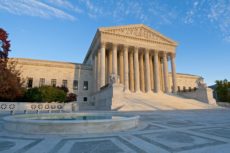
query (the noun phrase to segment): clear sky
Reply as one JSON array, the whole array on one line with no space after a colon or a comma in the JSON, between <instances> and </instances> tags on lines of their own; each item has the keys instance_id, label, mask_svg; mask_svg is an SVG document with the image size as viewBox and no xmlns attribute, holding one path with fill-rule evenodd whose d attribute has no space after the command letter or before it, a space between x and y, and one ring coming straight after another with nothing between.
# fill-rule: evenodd
<instances>
[{"instance_id":1,"label":"clear sky","mask_svg":"<svg viewBox=\"0 0 230 153\"><path fill-rule=\"evenodd\" d=\"M11 50L10 57L18 57L61 61L66 61L80 63L82 62L98 27L132 24L138 24L142 23L158 31L164 35L178 42L176 61L177 67L177 72L199 75L203 76L208 85L212 85L216 79L230 79L230 0L0 0L0 27L5 29L9 34L9 38L11 41Z\"/></svg>"}]
</instances>

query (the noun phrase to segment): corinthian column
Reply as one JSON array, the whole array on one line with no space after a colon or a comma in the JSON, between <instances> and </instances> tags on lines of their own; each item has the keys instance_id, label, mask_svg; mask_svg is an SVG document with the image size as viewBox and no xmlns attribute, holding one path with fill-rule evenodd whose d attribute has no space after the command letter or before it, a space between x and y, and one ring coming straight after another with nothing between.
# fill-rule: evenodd
<instances>
[{"instance_id":1,"label":"corinthian column","mask_svg":"<svg viewBox=\"0 0 230 153\"><path fill-rule=\"evenodd\" d=\"M139 71L139 66L138 53L138 49L136 46L134 49L134 69L135 83L135 92L139 92L140 90L140 86Z\"/></svg>"},{"instance_id":2,"label":"corinthian column","mask_svg":"<svg viewBox=\"0 0 230 153\"><path fill-rule=\"evenodd\" d=\"M98 49L97 56L97 91L99 91L101 86L100 82L101 80L101 76L100 78L101 74L100 76L101 68L101 62L100 64L101 60L100 61L101 57L101 54L99 53L101 53L100 49Z\"/></svg>"},{"instance_id":3,"label":"corinthian column","mask_svg":"<svg viewBox=\"0 0 230 153\"><path fill-rule=\"evenodd\" d=\"M149 58L150 62L150 73L151 87L151 91L154 87L153 88L154 84L153 79L154 79L153 72L153 65L152 54L150 54L150 60Z\"/></svg>"},{"instance_id":4,"label":"corinthian column","mask_svg":"<svg viewBox=\"0 0 230 153\"><path fill-rule=\"evenodd\" d=\"M145 74L146 85L145 83L146 88L146 92L150 92L151 91L150 76L150 67L149 63L150 65L149 60L149 51L147 48L145 51L145 68L146 76Z\"/></svg>"},{"instance_id":5,"label":"corinthian column","mask_svg":"<svg viewBox=\"0 0 230 153\"><path fill-rule=\"evenodd\" d=\"M129 91L129 77L128 72L129 74L128 60L128 46L124 46L124 89L125 93L127 91Z\"/></svg>"},{"instance_id":6,"label":"corinthian column","mask_svg":"<svg viewBox=\"0 0 230 153\"><path fill-rule=\"evenodd\" d=\"M105 43L103 42L101 42L101 54L100 52L101 56L101 65L100 63L101 67L100 65L101 71L100 70L101 73L101 77L100 75L101 79L100 83L101 83L100 87L103 87L105 84L105 71L106 73L105 66Z\"/></svg>"},{"instance_id":7,"label":"corinthian column","mask_svg":"<svg viewBox=\"0 0 230 153\"><path fill-rule=\"evenodd\" d=\"M112 59L113 57L113 64L112 66L113 70L112 68L113 75L114 73L116 77L117 73L117 45L115 44L113 44L113 52L112 57L113 55Z\"/></svg>"},{"instance_id":8,"label":"corinthian column","mask_svg":"<svg viewBox=\"0 0 230 153\"><path fill-rule=\"evenodd\" d=\"M140 87L142 92L145 92L145 82L144 75L145 77L144 72L144 68L143 55L143 51L141 51L140 56Z\"/></svg>"},{"instance_id":9,"label":"corinthian column","mask_svg":"<svg viewBox=\"0 0 230 153\"><path fill-rule=\"evenodd\" d=\"M107 50L109 51L108 58L108 74L107 78L109 79L109 78L113 71L112 68L113 70L113 64L112 66L113 62L113 50L109 49L111 50Z\"/></svg>"},{"instance_id":10,"label":"corinthian column","mask_svg":"<svg viewBox=\"0 0 230 153\"><path fill-rule=\"evenodd\" d=\"M177 88L176 73L175 58L175 54L172 54L170 55L171 59L171 64L172 76L173 90L172 92L175 93L177 92Z\"/></svg>"},{"instance_id":11,"label":"corinthian column","mask_svg":"<svg viewBox=\"0 0 230 153\"><path fill-rule=\"evenodd\" d=\"M160 87L159 74L159 65L158 56L158 52L156 51L154 51L154 88L156 93L158 93L160 91Z\"/></svg>"},{"instance_id":12,"label":"corinthian column","mask_svg":"<svg viewBox=\"0 0 230 153\"><path fill-rule=\"evenodd\" d=\"M129 56L129 81L130 91L133 92L134 92L134 72L133 68L134 70L133 57L133 51L130 51Z\"/></svg>"},{"instance_id":13,"label":"corinthian column","mask_svg":"<svg viewBox=\"0 0 230 153\"><path fill-rule=\"evenodd\" d=\"M121 84L124 84L124 56L122 55L124 55L123 51L120 51L119 54L119 64L120 62L119 67L120 81Z\"/></svg>"},{"instance_id":14,"label":"corinthian column","mask_svg":"<svg viewBox=\"0 0 230 153\"><path fill-rule=\"evenodd\" d=\"M93 80L94 92L98 91L97 90L97 56L95 55L93 55Z\"/></svg>"},{"instance_id":15,"label":"corinthian column","mask_svg":"<svg viewBox=\"0 0 230 153\"><path fill-rule=\"evenodd\" d=\"M167 58L167 54L165 51L163 54L163 65L164 73L163 71L164 75L164 84L165 92L168 93L169 92L168 81L168 67Z\"/></svg>"}]
</instances>

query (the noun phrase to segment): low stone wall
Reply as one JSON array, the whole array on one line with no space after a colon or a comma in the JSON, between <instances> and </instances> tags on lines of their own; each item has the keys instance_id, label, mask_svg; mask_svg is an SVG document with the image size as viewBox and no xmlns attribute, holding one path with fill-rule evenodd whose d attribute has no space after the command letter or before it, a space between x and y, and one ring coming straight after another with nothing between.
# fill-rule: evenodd
<instances>
[{"instance_id":1,"label":"low stone wall","mask_svg":"<svg viewBox=\"0 0 230 153\"><path fill-rule=\"evenodd\" d=\"M99 92L95 93L93 96L93 101L95 101L96 109L99 110L110 110L111 108L112 101L113 89L111 85L108 85Z\"/></svg>"},{"instance_id":2,"label":"low stone wall","mask_svg":"<svg viewBox=\"0 0 230 153\"><path fill-rule=\"evenodd\" d=\"M209 104L213 104L216 105L216 101L213 97L213 90L210 88L199 88L195 91L187 92L178 92L178 95L183 97L188 98L199 100L199 101L204 102Z\"/></svg>"},{"instance_id":3,"label":"low stone wall","mask_svg":"<svg viewBox=\"0 0 230 153\"><path fill-rule=\"evenodd\" d=\"M47 111L49 112L56 111L60 110L58 111L72 112L73 110L73 105L75 110L78 110L77 106L75 102L69 103L39 103L21 102L0 102L0 113L7 112L15 113L19 112L23 112L25 113L33 111L38 112Z\"/></svg>"},{"instance_id":4,"label":"low stone wall","mask_svg":"<svg viewBox=\"0 0 230 153\"><path fill-rule=\"evenodd\" d=\"M230 103L228 102L217 102L218 105L224 107L230 108Z\"/></svg>"},{"instance_id":5,"label":"low stone wall","mask_svg":"<svg viewBox=\"0 0 230 153\"><path fill-rule=\"evenodd\" d=\"M68 120L81 117L81 113L67 113L57 114L53 113L51 114L41 114L38 116L34 114L20 115L3 117L4 123L3 127L9 131L20 132L20 133L33 134L70 134L79 134L102 133L108 133L122 131L130 129L138 126L139 116L122 116L118 115L112 116L101 113L83 113L87 116L95 116L101 119L90 120L86 119L87 120ZM46 119L58 119L56 120L44 120ZM69 121L62 121L66 119Z\"/></svg>"}]
</instances>

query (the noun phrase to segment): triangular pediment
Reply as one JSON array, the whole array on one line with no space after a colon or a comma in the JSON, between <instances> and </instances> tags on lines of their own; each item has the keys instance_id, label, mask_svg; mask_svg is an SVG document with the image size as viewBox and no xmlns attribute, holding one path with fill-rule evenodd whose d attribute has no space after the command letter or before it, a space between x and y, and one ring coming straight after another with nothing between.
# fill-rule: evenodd
<instances>
[{"instance_id":1,"label":"triangular pediment","mask_svg":"<svg viewBox=\"0 0 230 153\"><path fill-rule=\"evenodd\" d=\"M99 31L108 33L120 35L128 37L126 36L143 39L150 40L158 42L165 43L173 45L177 45L178 44L174 41L164 36L158 32L154 30L149 27L142 24L137 24L133 25L119 26L111 27L107 27L99 28Z\"/></svg>"}]
</instances>

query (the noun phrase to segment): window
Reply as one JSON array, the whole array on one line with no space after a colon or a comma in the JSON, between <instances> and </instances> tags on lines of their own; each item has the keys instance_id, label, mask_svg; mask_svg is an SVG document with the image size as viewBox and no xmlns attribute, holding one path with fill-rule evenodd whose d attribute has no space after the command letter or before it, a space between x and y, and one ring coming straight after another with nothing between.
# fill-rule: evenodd
<instances>
[{"instance_id":1,"label":"window","mask_svg":"<svg viewBox=\"0 0 230 153\"><path fill-rule=\"evenodd\" d=\"M33 78L28 78L27 83L27 88L32 88L33 86Z\"/></svg>"},{"instance_id":2,"label":"window","mask_svg":"<svg viewBox=\"0 0 230 153\"><path fill-rule=\"evenodd\" d=\"M78 80L74 80L73 83L73 88L74 90L78 90Z\"/></svg>"},{"instance_id":3,"label":"window","mask_svg":"<svg viewBox=\"0 0 230 153\"><path fill-rule=\"evenodd\" d=\"M45 84L45 78L40 78L39 85L40 86L44 86Z\"/></svg>"},{"instance_id":4,"label":"window","mask_svg":"<svg viewBox=\"0 0 230 153\"><path fill-rule=\"evenodd\" d=\"M87 97L84 97L83 100L85 102L87 102Z\"/></svg>"},{"instance_id":5,"label":"window","mask_svg":"<svg viewBox=\"0 0 230 153\"><path fill-rule=\"evenodd\" d=\"M51 86L56 87L56 81L57 83L56 79L51 79Z\"/></svg>"},{"instance_id":6,"label":"window","mask_svg":"<svg viewBox=\"0 0 230 153\"><path fill-rule=\"evenodd\" d=\"M63 80L62 82L62 86L67 88L67 80Z\"/></svg>"},{"instance_id":7,"label":"window","mask_svg":"<svg viewBox=\"0 0 230 153\"><path fill-rule=\"evenodd\" d=\"M83 90L88 90L88 81L84 81L83 88Z\"/></svg>"}]
</instances>

